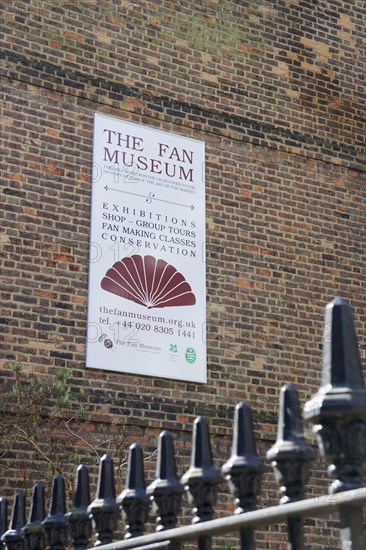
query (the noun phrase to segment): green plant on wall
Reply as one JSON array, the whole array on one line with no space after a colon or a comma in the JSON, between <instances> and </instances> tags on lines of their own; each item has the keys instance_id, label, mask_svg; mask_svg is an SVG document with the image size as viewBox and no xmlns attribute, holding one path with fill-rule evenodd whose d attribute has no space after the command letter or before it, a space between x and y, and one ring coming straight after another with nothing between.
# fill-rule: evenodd
<instances>
[{"instance_id":1,"label":"green plant on wall","mask_svg":"<svg viewBox=\"0 0 366 550\"><path fill-rule=\"evenodd\" d=\"M93 467L93 473L97 473L100 459L106 451L113 457L117 485L123 486L126 474L128 445L126 441L125 428L123 421L111 424L93 420L93 415L99 411L102 404L111 411L122 403L112 394L107 395L104 402L92 403L84 388L76 389L72 384L72 375L68 369L60 369L53 375L27 371L23 365L15 360L7 364L7 375L2 387L2 397L0 403L0 482L8 477L12 468L16 470L18 478L22 477L22 489L30 489L36 481L44 481L49 488L49 482L56 473L63 475L69 495L73 493L75 467L82 462ZM144 459L150 460L158 452L155 450ZM123 415L119 414L117 419L122 419Z\"/></svg>"},{"instance_id":2,"label":"green plant on wall","mask_svg":"<svg viewBox=\"0 0 366 550\"><path fill-rule=\"evenodd\" d=\"M13 361L7 364L11 374L3 386L3 395L0 406L0 446L2 450L0 457L1 466L0 477L5 477L15 458L24 480L28 479L30 473L38 472L40 478L46 481L57 473L63 474L69 492L72 492L75 465L84 460L97 463L105 448L111 446L111 440L106 440L102 434L96 436L90 428L90 417L91 405L82 388L77 395L70 385L70 372L62 368L53 376L36 373L27 373L19 362ZM119 435L119 448L122 448Z\"/></svg>"}]
</instances>

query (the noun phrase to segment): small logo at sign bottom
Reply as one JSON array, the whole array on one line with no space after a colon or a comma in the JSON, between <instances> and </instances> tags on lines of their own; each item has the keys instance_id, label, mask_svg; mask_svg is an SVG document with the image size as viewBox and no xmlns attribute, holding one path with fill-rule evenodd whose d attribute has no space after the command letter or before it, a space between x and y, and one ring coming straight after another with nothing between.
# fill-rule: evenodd
<instances>
[{"instance_id":1,"label":"small logo at sign bottom","mask_svg":"<svg viewBox=\"0 0 366 550\"><path fill-rule=\"evenodd\" d=\"M186 349L185 354L186 361L191 364L193 364L196 360L196 352L194 348L191 347Z\"/></svg>"}]
</instances>

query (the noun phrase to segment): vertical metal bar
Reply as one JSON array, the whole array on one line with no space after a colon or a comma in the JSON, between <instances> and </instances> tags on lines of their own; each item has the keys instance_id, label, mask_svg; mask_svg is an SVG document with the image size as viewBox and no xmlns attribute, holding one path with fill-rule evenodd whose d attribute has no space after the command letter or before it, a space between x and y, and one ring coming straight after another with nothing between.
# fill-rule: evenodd
<instances>
[{"instance_id":1,"label":"vertical metal bar","mask_svg":"<svg viewBox=\"0 0 366 550\"><path fill-rule=\"evenodd\" d=\"M277 441L267 453L267 457L271 462L277 480L280 484L282 497L279 503L284 504L300 500L304 498L305 485L309 477L309 463L313 456L312 450L305 444L301 422L299 403L296 388L291 383L281 388ZM301 517L288 518L288 550L304 550L303 521Z\"/></svg>"},{"instance_id":2,"label":"vertical metal bar","mask_svg":"<svg viewBox=\"0 0 366 550\"><path fill-rule=\"evenodd\" d=\"M112 543L113 539L113 533L117 528L119 513L119 507L116 501L115 494L114 469L112 458L107 454L102 457L100 462L100 466L98 484L96 498L87 508L88 512L92 515L96 531L96 539L95 546Z\"/></svg>"},{"instance_id":3,"label":"vertical metal bar","mask_svg":"<svg viewBox=\"0 0 366 550\"><path fill-rule=\"evenodd\" d=\"M65 515L69 525L72 541L72 546L71 550L86 550L88 547L88 541L92 534L92 523L90 515L87 509L90 503L89 476L88 468L84 465L80 465L77 469L75 483L74 499L73 504L73 509Z\"/></svg>"},{"instance_id":4,"label":"vertical metal bar","mask_svg":"<svg viewBox=\"0 0 366 550\"><path fill-rule=\"evenodd\" d=\"M68 527L65 519L66 507L65 485L63 477L60 475L56 475L53 480L50 510L48 515L42 523L44 527L45 531L47 547L51 550L65 550L68 544Z\"/></svg>"},{"instance_id":5,"label":"vertical metal bar","mask_svg":"<svg viewBox=\"0 0 366 550\"><path fill-rule=\"evenodd\" d=\"M158 525L156 529L158 532L174 528L176 525L181 503L182 496L184 492L184 488L177 478L172 434L165 430L159 435L158 452L155 480L147 487L147 493L156 505L159 513L157 520Z\"/></svg>"},{"instance_id":6,"label":"vertical metal bar","mask_svg":"<svg viewBox=\"0 0 366 550\"><path fill-rule=\"evenodd\" d=\"M339 506L340 519L341 539L342 550L364 550L366 546L366 539L363 520L364 520L364 516L362 507L350 506Z\"/></svg>"},{"instance_id":7,"label":"vertical metal bar","mask_svg":"<svg viewBox=\"0 0 366 550\"><path fill-rule=\"evenodd\" d=\"M256 449L250 407L244 403L239 403L235 409L233 441L231 455L230 459L224 464L221 471L225 476L229 483L231 493L235 495L236 509L235 513L239 514L254 510L256 502L260 489L261 475L264 469L263 463L258 459ZM241 550L254 550L255 546L254 539L254 531L251 527L247 527L240 530Z\"/></svg>"},{"instance_id":8,"label":"vertical metal bar","mask_svg":"<svg viewBox=\"0 0 366 550\"><path fill-rule=\"evenodd\" d=\"M141 536L143 533L144 525L147 520L149 503L149 498L146 493L146 488L142 448L139 444L135 443L130 446L126 484L126 488L118 498L118 502L122 505L123 514L126 524L125 528L126 532L125 539Z\"/></svg>"},{"instance_id":9,"label":"vertical metal bar","mask_svg":"<svg viewBox=\"0 0 366 550\"><path fill-rule=\"evenodd\" d=\"M304 541L304 521L302 517L294 517L288 519L287 523L288 527L288 543L287 550L305 550Z\"/></svg>"},{"instance_id":10,"label":"vertical metal bar","mask_svg":"<svg viewBox=\"0 0 366 550\"><path fill-rule=\"evenodd\" d=\"M2 538L3 534L8 530L8 503L6 498L0 498L0 549L5 548L5 544L3 543Z\"/></svg>"},{"instance_id":11,"label":"vertical metal bar","mask_svg":"<svg viewBox=\"0 0 366 550\"><path fill-rule=\"evenodd\" d=\"M189 493L190 502L194 505L193 511L194 517L191 523L198 523L207 521L213 518L214 511L213 507L216 503L217 499L217 492L218 484L222 482L222 478L217 468L213 467L213 460L212 456L208 426L206 420L201 416L195 419L193 427L193 441L190 467L182 477L181 481ZM211 550L211 536L198 537L198 550Z\"/></svg>"},{"instance_id":12,"label":"vertical metal bar","mask_svg":"<svg viewBox=\"0 0 366 550\"><path fill-rule=\"evenodd\" d=\"M198 550L211 550L211 537L206 536L204 537L199 537L197 542L197 546Z\"/></svg>"},{"instance_id":13,"label":"vertical metal bar","mask_svg":"<svg viewBox=\"0 0 366 550\"><path fill-rule=\"evenodd\" d=\"M42 483L38 483L33 487L32 502L28 521L22 530L25 540L25 544L26 550L44 550L46 547L46 543L44 527L42 523L45 517L45 509L44 492L45 488Z\"/></svg>"},{"instance_id":14,"label":"vertical metal bar","mask_svg":"<svg viewBox=\"0 0 366 550\"><path fill-rule=\"evenodd\" d=\"M25 548L24 538L21 530L25 523L25 493L21 491L16 494L10 524L10 528L3 534L2 539L5 545L8 550L21 550Z\"/></svg>"},{"instance_id":15,"label":"vertical metal bar","mask_svg":"<svg viewBox=\"0 0 366 550\"><path fill-rule=\"evenodd\" d=\"M354 326L352 309L344 299L337 297L325 307L322 376L320 389L304 407L304 418L312 420L315 424L313 430L317 435L320 451L329 464L328 471L335 479L329 487L329 493L333 495L341 492L363 487L362 470L366 455L365 435L366 431L366 395L358 349L357 338ZM366 547L366 537L364 532L361 506L340 506L340 520L342 549L359 550Z\"/></svg>"},{"instance_id":16,"label":"vertical metal bar","mask_svg":"<svg viewBox=\"0 0 366 550\"><path fill-rule=\"evenodd\" d=\"M255 548L255 532L253 528L249 527L248 528L244 528L240 530L240 550L254 550Z\"/></svg>"}]
</instances>

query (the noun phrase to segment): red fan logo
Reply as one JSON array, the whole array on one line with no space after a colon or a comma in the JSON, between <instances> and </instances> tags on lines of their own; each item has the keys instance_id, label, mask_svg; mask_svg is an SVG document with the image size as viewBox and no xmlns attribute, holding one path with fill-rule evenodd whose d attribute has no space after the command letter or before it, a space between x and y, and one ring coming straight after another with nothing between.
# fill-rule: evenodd
<instances>
[{"instance_id":1,"label":"red fan logo","mask_svg":"<svg viewBox=\"0 0 366 550\"><path fill-rule=\"evenodd\" d=\"M194 305L197 302L195 296L190 286L181 273L177 271L175 267L161 259L157 260L152 256L148 256L142 257L138 255L133 255L116 262L107 272L101 282L101 287L107 291L139 304L149 309L156 308L186 306Z\"/></svg>"}]
</instances>

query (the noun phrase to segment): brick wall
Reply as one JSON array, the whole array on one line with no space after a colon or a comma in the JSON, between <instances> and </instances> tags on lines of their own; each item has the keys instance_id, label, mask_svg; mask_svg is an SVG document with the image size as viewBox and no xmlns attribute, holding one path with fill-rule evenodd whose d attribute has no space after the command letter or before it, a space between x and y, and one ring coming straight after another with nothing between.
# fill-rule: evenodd
<instances>
[{"instance_id":1,"label":"brick wall","mask_svg":"<svg viewBox=\"0 0 366 550\"><path fill-rule=\"evenodd\" d=\"M93 404L92 423L113 432L117 424L124 427L127 441L137 435L151 451L160 428L174 431L182 458L188 455L191 423L196 414L207 415L220 458L230 446L232 411L237 401L244 400L254 407L256 433L261 442L262 456L275 437L278 394L283 382L295 382L303 403L319 387L323 306L338 293L350 300L355 312L361 355L365 358L365 247L366 195L364 138L365 60L362 42L366 16L362 0L344 1L265 0L238 2L231 0L202 2L166 0L151 2L141 0L129 1L65 2L61 0L6 1L2 16L2 53L3 199L2 226L3 280L2 289L3 345L2 380L8 380L8 360L19 360L26 369L52 375L61 367L71 370L75 392L82 387ZM208 383L204 385L85 369L85 349L93 113L97 111L201 140L206 142L207 218L207 317ZM11 495L21 469L14 458L2 491ZM274 503L277 497L267 484L263 503Z\"/></svg>"}]
</instances>

